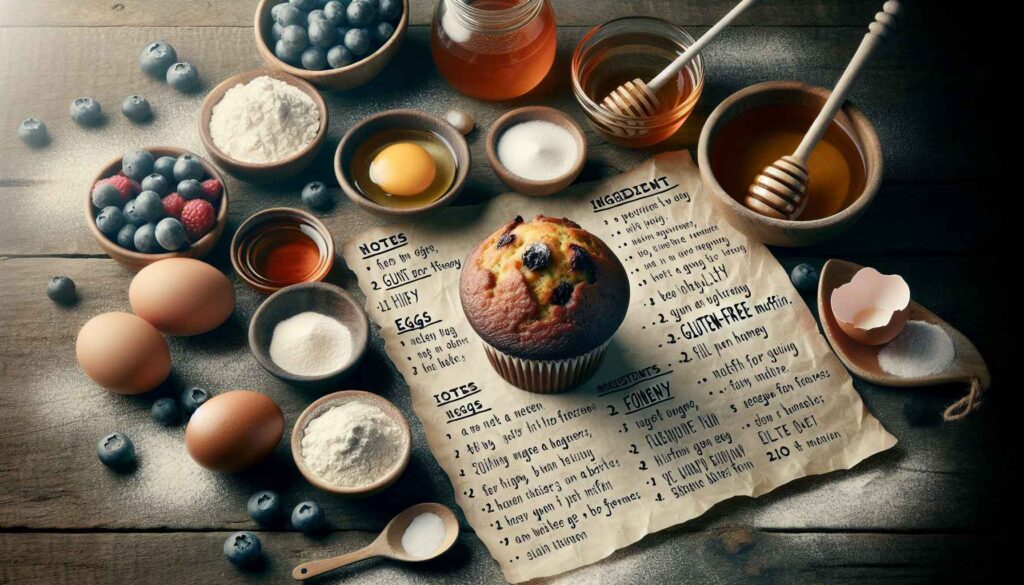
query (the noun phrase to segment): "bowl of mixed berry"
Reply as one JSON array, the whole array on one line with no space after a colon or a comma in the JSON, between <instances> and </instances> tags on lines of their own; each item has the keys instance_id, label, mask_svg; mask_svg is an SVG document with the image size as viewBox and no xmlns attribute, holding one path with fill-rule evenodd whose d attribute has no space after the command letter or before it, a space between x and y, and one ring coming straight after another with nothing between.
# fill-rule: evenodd
<instances>
[{"instance_id":1,"label":"bowl of mixed berry","mask_svg":"<svg viewBox=\"0 0 1024 585\"><path fill-rule=\"evenodd\" d=\"M109 162L92 181L86 201L86 214L90 229L106 253L130 269L137 270L155 261L175 257L201 258L211 251L224 230L228 208L228 198L222 177L212 165L195 154L180 148L160 146L132 151Z\"/></svg>"}]
</instances>

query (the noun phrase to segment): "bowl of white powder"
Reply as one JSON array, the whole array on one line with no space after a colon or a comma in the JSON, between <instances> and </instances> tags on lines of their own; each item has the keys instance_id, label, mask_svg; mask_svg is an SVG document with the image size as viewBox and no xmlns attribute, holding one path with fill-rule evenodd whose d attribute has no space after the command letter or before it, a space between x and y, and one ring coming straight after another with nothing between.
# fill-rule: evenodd
<instances>
[{"instance_id":1,"label":"bowl of white powder","mask_svg":"<svg viewBox=\"0 0 1024 585\"><path fill-rule=\"evenodd\" d=\"M378 493L393 484L407 467L411 446L411 437L407 421L400 411L389 401L375 394L356 390L345 390L326 395L313 403L302 412L295 424L291 437L292 455L301 474L317 488L330 493L351 497L365 497Z\"/></svg>"},{"instance_id":2,"label":"bowl of white powder","mask_svg":"<svg viewBox=\"0 0 1024 585\"><path fill-rule=\"evenodd\" d=\"M220 166L235 176L251 182L270 182L284 180L305 170L315 159L327 135L328 111L323 98L313 85L292 75L277 70L254 70L228 78L213 89L204 100L198 119L200 137L210 157Z\"/></svg>"},{"instance_id":3,"label":"bowl of white powder","mask_svg":"<svg viewBox=\"0 0 1024 585\"><path fill-rule=\"evenodd\" d=\"M367 316L358 302L345 290L332 284L321 282L308 282L283 288L267 298L254 314L250 322L248 338L251 352L263 368L278 378L295 386L318 389L335 387L357 368L365 354L368 343L369 331Z\"/></svg>"}]
</instances>

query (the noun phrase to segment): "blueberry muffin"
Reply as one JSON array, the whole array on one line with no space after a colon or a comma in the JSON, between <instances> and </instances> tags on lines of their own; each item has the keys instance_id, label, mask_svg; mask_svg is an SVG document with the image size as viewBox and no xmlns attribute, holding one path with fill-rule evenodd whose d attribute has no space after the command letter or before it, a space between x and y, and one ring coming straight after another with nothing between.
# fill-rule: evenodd
<instances>
[{"instance_id":1,"label":"blueberry muffin","mask_svg":"<svg viewBox=\"0 0 1024 585\"><path fill-rule=\"evenodd\" d=\"M517 217L483 240L467 259L461 275L460 290L462 305L468 320L483 342L490 361L506 380L528 391L551 393L566 390L583 381L599 364L608 342L624 319L629 303L629 282L622 264L606 244L570 220L539 216L528 223Z\"/></svg>"}]
</instances>

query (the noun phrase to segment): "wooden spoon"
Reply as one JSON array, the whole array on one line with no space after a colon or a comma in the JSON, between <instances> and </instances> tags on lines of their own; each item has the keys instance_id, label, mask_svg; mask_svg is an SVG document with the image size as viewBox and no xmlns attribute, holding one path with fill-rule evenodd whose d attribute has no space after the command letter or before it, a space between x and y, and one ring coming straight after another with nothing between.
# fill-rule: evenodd
<instances>
[{"instance_id":1,"label":"wooden spoon","mask_svg":"<svg viewBox=\"0 0 1024 585\"><path fill-rule=\"evenodd\" d=\"M884 371L879 365L878 354L885 346L870 346L855 342L841 330L832 312L830 300L833 290L849 282L862 267L856 264L840 260L833 259L826 262L822 270L818 291L818 307L820 319L825 336L840 359L851 372L863 379L879 385L898 387L916 387L955 383L967 383L970 387L969 394L948 407L943 414L944 420L959 420L980 406L982 393L990 387L991 377L985 362L977 348L961 333L936 315L913 300L909 304L909 321L924 321L940 327L948 333L953 341L955 352L954 361L947 370L937 374L914 378L897 377Z\"/></svg>"},{"instance_id":2,"label":"wooden spoon","mask_svg":"<svg viewBox=\"0 0 1024 585\"><path fill-rule=\"evenodd\" d=\"M806 188L808 178L807 159L825 133L845 99L855 79L875 49L888 35L900 8L898 0L888 0L883 6L883 10L876 15L854 56L829 97L797 148L791 155L784 156L765 168L754 180L743 202L746 207L768 217L793 220L801 214L807 205Z\"/></svg>"},{"instance_id":3,"label":"wooden spoon","mask_svg":"<svg viewBox=\"0 0 1024 585\"><path fill-rule=\"evenodd\" d=\"M670 80L674 78L698 53L737 17L757 0L743 0L648 83L638 78L621 85L611 92L601 103L602 107L615 114L628 117L643 117L652 116L659 110L659 101L655 93Z\"/></svg>"},{"instance_id":4,"label":"wooden spoon","mask_svg":"<svg viewBox=\"0 0 1024 585\"><path fill-rule=\"evenodd\" d=\"M376 539L367 546L359 550L331 558L300 564L292 570L293 579L303 581L356 562L375 557L384 557L407 562L420 562L432 559L444 553L454 544L459 534L459 526L454 512L446 506L436 503L421 503L406 509L393 518ZM403 534L416 517L425 513L431 513L441 518L444 525L445 537L440 546L428 557L416 557L406 552L402 545Z\"/></svg>"}]
</instances>

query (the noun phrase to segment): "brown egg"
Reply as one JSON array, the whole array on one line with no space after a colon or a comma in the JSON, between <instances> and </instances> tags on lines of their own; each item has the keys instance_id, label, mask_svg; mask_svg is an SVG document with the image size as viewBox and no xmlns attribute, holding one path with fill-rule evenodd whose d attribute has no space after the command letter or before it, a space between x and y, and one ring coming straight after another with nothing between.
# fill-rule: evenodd
<instances>
[{"instance_id":1,"label":"brown egg","mask_svg":"<svg viewBox=\"0 0 1024 585\"><path fill-rule=\"evenodd\" d=\"M165 333L172 335L194 335L211 331L230 317L235 305L234 288L226 276L214 267L204 262L189 258L170 258L153 263L139 271L132 281L129 291L129 301L135 313Z\"/></svg>"},{"instance_id":2,"label":"brown egg","mask_svg":"<svg viewBox=\"0 0 1024 585\"><path fill-rule=\"evenodd\" d=\"M247 468L270 455L282 437L284 426L283 414L277 404L264 394L249 390L233 390L215 396L198 408L189 421L185 433L185 444L193 459L202 466L215 471L233 473Z\"/></svg>"},{"instance_id":3,"label":"brown egg","mask_svg":"<svg viewBox=\"0 0 1024 585\"><path fill-rule=\"evenodd\" d=\"M121 312L111 312L95 316L82 327L76 340L76 353L78 361L86 375L98 384L111 391L120 394L139 394L154 389L167 378L171 369L170 353L164 339L151 324L137 316Z\"/></svg>"}]
</instances>

